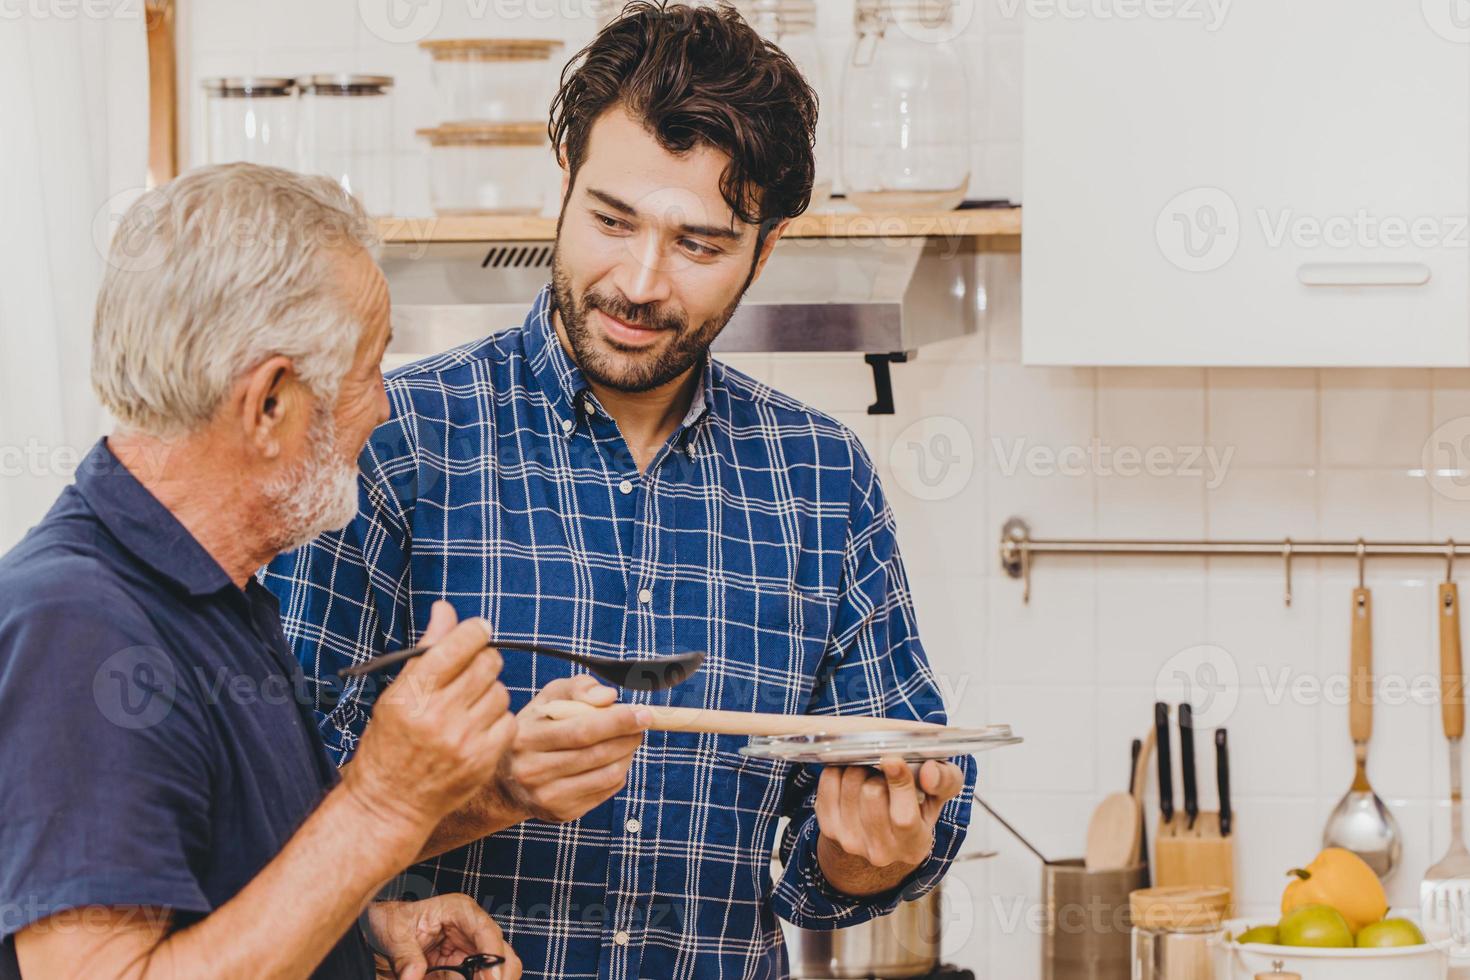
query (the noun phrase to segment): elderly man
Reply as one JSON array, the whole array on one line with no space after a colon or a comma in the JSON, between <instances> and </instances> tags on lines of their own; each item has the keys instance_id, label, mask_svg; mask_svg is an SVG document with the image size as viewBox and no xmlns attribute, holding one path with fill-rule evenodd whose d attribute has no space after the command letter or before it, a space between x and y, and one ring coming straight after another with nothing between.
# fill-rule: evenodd
<instances>
[{"instance_id":1,"label":"elderly man","mask_svg":"<svg viewBox=\"0 0 1470 980\"><path fill-rule=\"evenodd\" d=\"M492 919L464 895L369 904L384 882L419 856L433 828L491 777L515 731L486 624L436 606L424 633L433 648L382 694L353 767L342 780L321 748L299 670L282 635L275 600L252 576L271 557L351 520L356 504L356 457L368 433L389 414L378 365L390 335L388 291L367 250L361 209L330 181L242 164L195 171L145 196L123 217L99 296L94 331L93 385L119 426L94 448L48 515L0 564L0 978L372 978L374 947L408 980L472 954L510 956ZM513 956L499 976L519 975Z\"/></svg>"},{"instance_id":2,"label":"elderly man","mask_svg":"<svg viewBox=\"0 0 1470 980\"><path fill-rule=\"evenodd\" d=\"M287 632L307 673L327 686L342 667L411 643L428 603L446 594L495 623L498 636L614 656L707 650L703 670L670 692L627 694L626 701L793 714L875 714L944 721L944 707L919 640L891 514L872 464L855 436L839 423L710 359L709 348L811 194L816 99L792 63L727 8L634 3L566 68L551 129L565 166L552 282L535 297L523 324L401 370L387 382L394 418L368 440L359 515L349 526L271 564L265 581L282 600ZM907 766L800 768L740 755L741 738L639 730L636 708L607 706L563 718L567 696L606 706L615 695L557 663L508 654L503 676L518 707L518 735L497 778L430 841L443 854L417 871L437 889L470 892L496 916L532 975L593 978L781 977L786 969L776 915L806 928L840 928L882 913L939 882L965 835L974 763L927 762L915 780ZM325 712L321 731L332 749L355 768L375 690L353 682ZM777 823L789 817L783 877L768 876Z\"/></svg>"}]
</instances>

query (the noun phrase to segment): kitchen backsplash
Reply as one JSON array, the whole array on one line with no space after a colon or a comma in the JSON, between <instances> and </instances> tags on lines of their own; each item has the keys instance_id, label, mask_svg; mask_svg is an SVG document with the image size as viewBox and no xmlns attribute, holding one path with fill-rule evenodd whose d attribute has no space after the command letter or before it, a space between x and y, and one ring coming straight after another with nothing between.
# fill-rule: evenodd
<instances>
[{"instance_id":1,"label":"kitchen backsplash","mask_svg":"<svg viewBox=\"0 0 1470 980\"><path fill-rule=\"evenodd\" d=\"M1345 698L1353 562L1297 560L1292 605L1285 607L1280 560L1038 558L1029 603L997 564L999 528L1012 514L1026 517L1037 536L1470 538L1470 482L1464 476L1470 431L1470 371L1045 369L1020 366L1019 256L985 256L982 333L922 351L917 361L893 368L897 415L870 418L871 374L858 356L738 356L730 363L846 421L861 435L882 472L897 520L924 639L960 723L1010 722L1026 743L982 759L980 793L1052 857L1078 856L1091 805L1127 784L1129 741L1147 731L1153 701L1194 683L1203 728L1222 722L1231 730L1239 899L1247 911L1270 914L1287 871L1315 855L1324 819L1352 778ZM428 214L423 151L412 130L434 122L427 57L414 44L385 42L383 12L439 11L430 36L564 37L568 54L591 36L590 3L576 0L311 0L197 0L182 7L185 76L194 106L185 140L197 161L201 78L234 73L383 72L396 76L395 192L400 213ZM1416 905L1418 877L1447 844L1446 764L1432 682L1438 661L1433 591L1444 563L1378 560L1366 568L1374 595L1377 674L1383 679L1370 764L1374 785L1393 807L1405 832L1405 862L1389 888L1395 904ZM1035 860L977 811L970 846L996 848L997 859L957 866L947 890L946 958L997 980L1039 977L1039 868ZM1020 199L1020 24L1014 2L958 3L974 98L973 196ZM830 76L837 78L850 31L851 0L821 1L821 25ZM1199 737L1203 807L1215 805L1208 734ZM1436 430L1459 455L1426 471L1423 452Z\"/></svg>"}]
</instances>

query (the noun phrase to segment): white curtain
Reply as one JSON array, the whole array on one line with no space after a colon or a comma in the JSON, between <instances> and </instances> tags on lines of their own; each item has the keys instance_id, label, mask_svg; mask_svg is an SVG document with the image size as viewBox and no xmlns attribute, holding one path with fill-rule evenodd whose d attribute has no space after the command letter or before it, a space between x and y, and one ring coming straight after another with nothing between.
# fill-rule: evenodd
<instances>
[{"instance_id":1,"label":"white curtain","mask_svg":"<svg viewBox=\"0 0 1470 980\"><path fill-rule=\"evenodd\" d=\"M106 422L90 389L89 360L93 306L103 267L106 241L119 210L147 181L148 82L144 0L82 0L72 3L0 3L0 554L44 514Z\"/></svg>"}]
</instances>

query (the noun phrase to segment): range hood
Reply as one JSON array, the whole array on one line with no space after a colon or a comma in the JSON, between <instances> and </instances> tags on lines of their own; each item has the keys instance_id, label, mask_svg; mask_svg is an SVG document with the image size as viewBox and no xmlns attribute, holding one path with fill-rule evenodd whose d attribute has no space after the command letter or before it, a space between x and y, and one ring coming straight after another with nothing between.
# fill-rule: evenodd
<instances>
[{"instance_id":1,"label":"range hood","mask_svg":"<svg viewBox=\"0 0 1470 980\"><path fill-rule=\"evenodd\" d=\"M976 331L978 276L973 239L912 237L874 238L783 238L760 279L751 289L714 346L715 352L848 352L862 354L874 369L878 400L870 411L879 414L893 411L887 365L907 359L925 345ZM447 349L520 323L538 290L550 279L552 241L392 242L381 247L378 258L393 295L395 339L389 353L396 364Z\"/></svg>"}]
</instances>

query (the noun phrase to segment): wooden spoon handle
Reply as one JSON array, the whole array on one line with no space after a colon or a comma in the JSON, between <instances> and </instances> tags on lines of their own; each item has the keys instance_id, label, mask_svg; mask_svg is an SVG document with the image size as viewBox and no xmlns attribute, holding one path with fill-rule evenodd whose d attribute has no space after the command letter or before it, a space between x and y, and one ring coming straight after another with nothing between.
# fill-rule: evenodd
<instances>
[{"instance_id":1,"label":"wooden spoon handle","mask_svg":"<svg viewBox=\"0 0 1470 980\"><path fill-rule=\"evenodd\" d=\"M1462 737L1465 729L1465 685L1463 673L1457 584L1441 583L1439 587L1439 624L1442 717L1445 736L1452 739Z\"/></svg>"},{"instance_id":2,"label":"wooden spoon handle","mask_svg":"<svg viewBox=\"0 0 1470 980\"><path fill-rule=\"evenodd\" d=\"M653 717L652 730L674 732L772 736L815 733L846 734L876 731L920 731L943 730L946 726L910 720L859 716L829 716L793 715L663 706L647 706ZM548 717L559 720L601 710L582 701L556 700L547 703L543 710Z\"/></svg>"},{"instance_id":3,"label":"wooden spoon handle","mask_svg":"<svg viewBox=\"0 0 1470 980\"><path fill-rule=\"evenodd\" d=\"M1350 735L1355 742L1365 742L1371 737L1373 708L1372 624L1371 593L1367 588L1355 588L1353 592L1353 615L1351 635L1350 696Z\"/></svg>"}]
</instances>

